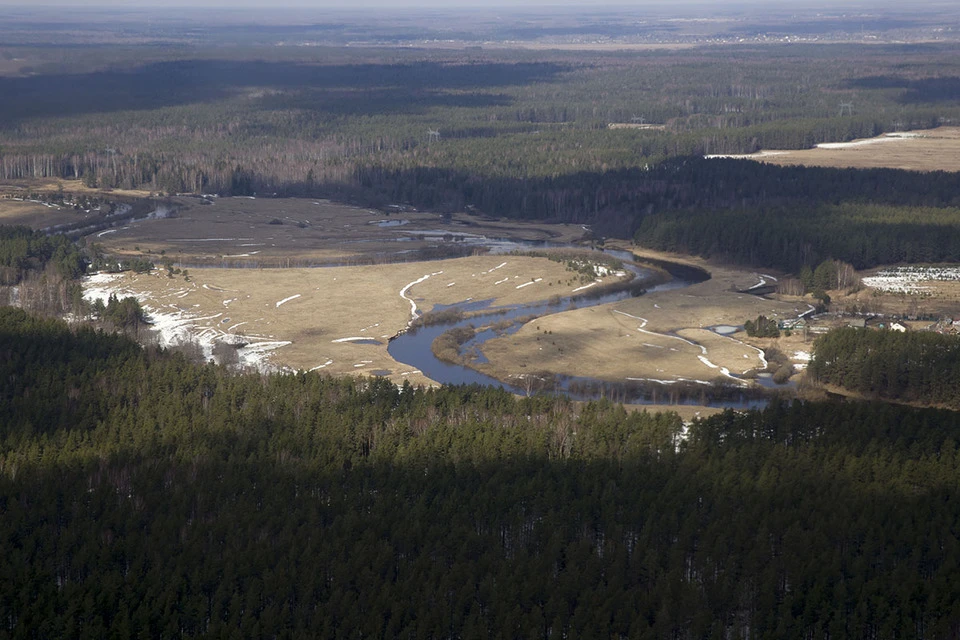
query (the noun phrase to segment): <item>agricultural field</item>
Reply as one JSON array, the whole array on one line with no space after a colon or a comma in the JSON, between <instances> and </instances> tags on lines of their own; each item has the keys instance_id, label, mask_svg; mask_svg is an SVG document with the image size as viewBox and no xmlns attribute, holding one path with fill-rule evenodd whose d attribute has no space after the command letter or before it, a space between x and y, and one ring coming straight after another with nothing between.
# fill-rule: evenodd
<instances>
[{"instance_id":1,"label":"agricultural field","mask_svg":"<svg viewBox=\"0 0 960 640\"><path fill-rule=\"evenodd\" d=\"M722 156L749 159L783 166L796 165L843 168L887 168L918 171L960 171L960 127L941 127L929 130L886 133L876 137L844 142L820 143L814 149L792 150L767 150L745 155Z\"/></svg>"}]
</instances>

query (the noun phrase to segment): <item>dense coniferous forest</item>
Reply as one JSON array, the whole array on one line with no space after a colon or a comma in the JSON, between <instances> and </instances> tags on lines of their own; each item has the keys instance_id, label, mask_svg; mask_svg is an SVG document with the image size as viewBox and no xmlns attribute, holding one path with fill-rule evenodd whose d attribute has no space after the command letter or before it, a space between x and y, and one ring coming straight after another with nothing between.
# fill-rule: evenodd
<instances>
[{"instance_id":1,"label":"dense coniferous forest","mask_svg":"<svg viewBox=\"0 0 960 640\"><path fill-rule=\"evenodd\" d=\"M843 328L819 337L815 343L815 357L810 366L810 374L820 381L846 388L855 392L878 398L960 408L960 337L929 332L908 332L863 330Z\"/></svg>"},{"instance_id":2,"label":"dense coniferous forest","mask_svg":"<svg viewBox=\"0 0 960 640\"><path fill-rule=\"evenodd\" d=\"M376 379L335 379L312 374L235 376L216 366L190 364L177 355L143 351L128 339L0 308L0 620L6 637L256 636L261 637L731 637L953 637L960 631L958 453L960 414L876 404L775 404L763 412L723 414L694 424L685 436L677 416L630 413L608 402L576 406L558 397L515 398L499 390L475 387L417 390Z\"/></svg>"}]
</instances>

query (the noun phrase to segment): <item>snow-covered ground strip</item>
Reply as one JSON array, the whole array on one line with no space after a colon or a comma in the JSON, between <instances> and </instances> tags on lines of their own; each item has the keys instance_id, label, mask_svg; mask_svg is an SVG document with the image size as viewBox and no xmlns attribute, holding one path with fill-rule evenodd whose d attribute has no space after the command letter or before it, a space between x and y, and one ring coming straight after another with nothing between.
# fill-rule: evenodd
<instances>
[{"instance_id":1,"label":"snow-covered ground strip","mask_svg":"<svg viewBox=\"0 0 960 640\"><path fill-rule=\"evenodd\" d=\"M675 384L679 382L685 382L703 385L712 385L711 382L702 380L679 377L673 380L668 380L652 378L648 378L626 377L626 381L648 382L652 382L667 385Z\"/></svg>"},{"instance_id":2,"label":"snow-covered ground strip","mask_svg":"<svg viewBox=\"0 0 960 640\"><path fill-rule=\"evenodd\" d=\"M930 291L930 287L922 285L921 282L938 281L960 281L960 267L946 267L902 266L878 271L875 275L862 278L862 283L867 286L883 292L904 293L919 293Z\"/></svg>"},{"instance_id":3,"label":"snow-covered ground strip","mask_svg":"<svg viewBox=\"0 0 960 640\"><path fill-rule=\"evenodd\" d=\"M816 145L817 148L824 149L842 149L853 148L889 142L906 140L915 137L921 137L916 134L895 133L891 134L885 134L879 137L848 142L832 143L821 143Z\"/></svg>"},{"instance_id":4,"label":"snow-covered ground strip","mask_svg":"<svg viewBox=\"0 0 960 640\"><path fill-rule=\"evenodd\" d=\"M506 282L511 278L507 277L494 283L495 286Z\"/></svg>"},{"instance_id":5,"label":"snow-covered ground strip","mask_svg":"<svg viewBox=\"0 0 960 640\"><path fill-rule=\"evenodd\" d=\"M543 278L537 278L529 282L519 285L514 288L518 289L521 289L528 286L535 284L543 280L541 279Z\"/></svg>"},{"instance_id":6,"label":"snow-covered ground strip","mask_svg":"<svg viewBox=\"0 0 960 640\"><path fill-rule=\"evenodd\" d=\"M721 159L725 158L730 159L750 159L785 155L789 152L783 151L761 151L751 154L711 154L703 156L706 159Z\"/></svg>"},{"instance_id":7,"label":"snow-covered ground strip","mask_svg":"<svg viewBox=\"0 0 960 640\"><path fill-rule=\"evenodd\" d=\"M276 307L279 307L284 304L298 298L302 297L302 294L295 294L295 295L285 298L277 302L276 303Z\"/></svg>"},{"instance_id":8,"label":"snow-covered ground strip","mask_svg":"<svg viewBox=\"0 0 960 640\"><path fill-rule=\"evenodd\" d=\"M583 290L588 289L599 284L596 282L595 282L573 289L572 292L578 292Z\"/></svg>"},{"instance_id":9,"label":"snow-covered ground strip","mask_svg":"<svg viewBox=\"0 0 960 640\"><path fill-rule=\"evenodd\" d=\"M499 265L490 269L487 271L482 272L482 274L488 274L500 269L507 265L506 261Z\"/></svg>"},{"instance_id":10,"label":"snow-covered ground strip","mask_svg":"<svg viewBox=\"0 0 960 640\"><path fill-rule=\"evenodd\" d=\"M425 281L431 277L442 274L443 270L429 274L427 274L416 280L404 286L399 293L400 297L409 302L411 306L411 321L417 318L418 312L418 308L415 301L410 298L406 295L410 288Z\"/></svg>"},{"instance_id":11,"label":"snow-covered ground strip","mask_svg":"<svg viewBox=\"0 0 960 640\"><path fill-rule=\"evenodd\" d=\"M359 341L368 341L371 339L368 337L363 337L356 336L352 337L348 337L331 340L332 343L343 343Z\"/></svg>"},{"instance_id":12,"label":"snow-covered ground strip","mask_svg":"<svg viewBox=\"0 0 960 640\"><path fill-rule=\"evenodd\" d=\"M323 369L330 365L334 362L332 359L328 359L325 363L314 367L309 370L311 372Z\"/></svg>"}]
</instances>

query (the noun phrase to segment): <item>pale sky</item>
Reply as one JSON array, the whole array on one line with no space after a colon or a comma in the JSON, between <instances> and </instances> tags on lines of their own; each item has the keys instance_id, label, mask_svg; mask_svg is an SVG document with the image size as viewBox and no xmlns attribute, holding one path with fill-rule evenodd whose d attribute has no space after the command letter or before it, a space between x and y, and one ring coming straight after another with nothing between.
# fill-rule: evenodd
<instances>
[{"instance_id":1,"label":"pale sky","mask_svg":"<svg viewBox=\"0 0 960 640\"><path fill-rule=\"evenodd\" d=\"M697 5L719 9L743 5L760 5L773 8L833 7L877 8L894 3L875 0L810 0L806 1L788 0L573 0L334 0L195 0L173 0L166 2L155 0L57 0L43 0L33 3L16 0L0 0L0 6L28 9L38 9L48 6L94 9L100 7L139 9L144 8L164 9L176 6L233 8L269 8L288 7L301 9L346 10L374 6L398 9L424 7L456 9L461 8L508 7L521 10L531 6L579 6L593 8L611 7L622 8L629 7L641 9L645 6L659 7L682 5ZM949 6L953 3L935 0L927 2L915 0L910 6L927 5Z\"/></svg>"}]
</instances>

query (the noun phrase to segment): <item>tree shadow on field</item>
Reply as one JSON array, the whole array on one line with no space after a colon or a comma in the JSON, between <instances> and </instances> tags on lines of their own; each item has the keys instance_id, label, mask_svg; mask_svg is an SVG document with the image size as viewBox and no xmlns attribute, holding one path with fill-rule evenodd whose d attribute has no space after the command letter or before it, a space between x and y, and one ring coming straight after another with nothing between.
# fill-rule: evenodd
<instances>
[{"instance_id":1,"label":"tree shadow on field","mask_svg":"<svg viewBox=\"0 0 960 640\"><path fill-rule=\"evenodd\" d=\"M506 104L510 101L505 95L486 93L490 88L513 86L550 81L567 68L562 65L543 63L519 63L445 64L434 62L403 64L326 65L255 61L185 60L151 64L131 70L109 70L83 74L56 74L0 79L0 117L6 123L30 118L68 116L89 113L107 113L126 110L146 110L221 100L252 88L275 89L262 103L268 108L318 108L318 103L303 99L323 95L319 108L336 113L368 114L407 111L435 106L490 106Z\"/></svg>"}]
</instances>

